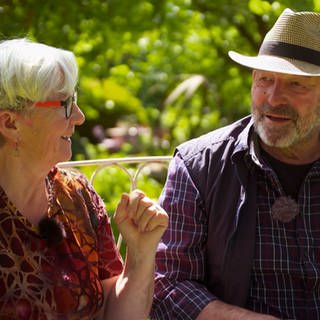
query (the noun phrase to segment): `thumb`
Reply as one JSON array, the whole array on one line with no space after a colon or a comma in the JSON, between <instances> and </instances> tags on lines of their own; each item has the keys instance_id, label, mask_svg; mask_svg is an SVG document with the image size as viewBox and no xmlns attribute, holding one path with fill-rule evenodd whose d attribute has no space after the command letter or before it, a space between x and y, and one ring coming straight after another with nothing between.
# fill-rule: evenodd
<instances>
[{"instance_id":1,"label":"thumb","mask_svg":"<svg viewBox=\"0 0 320 320\"><path fill-rule=\"evenodd\" d=\"M125 193L123 194L122 194L121 198L117 206L114 216L114 220L117 225L121 224L123 222L128 218L127 211L127 207L129 203L129 195Z\"/></svg>"}]
</instances>

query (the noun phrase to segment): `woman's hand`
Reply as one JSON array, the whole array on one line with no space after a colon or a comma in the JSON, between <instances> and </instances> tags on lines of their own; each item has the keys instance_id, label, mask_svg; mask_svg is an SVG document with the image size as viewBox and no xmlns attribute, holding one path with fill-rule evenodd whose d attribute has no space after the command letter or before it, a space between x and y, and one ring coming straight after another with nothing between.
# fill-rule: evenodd
<instances>
[{"instance_id":1,"label":"woman's hand","mask_svg":"<svg viewBox=\"0 0 320 320\"><path fill-rule=\"evenodd\" d=\"M114 220L127 246L128 250L132 249L135 252L145 253L150 252L154 253L162 235L168 225L168 216L166 212L140 190L135 190L128 194L123 194L115 212Z\"/></svg>"},{"instance_id":2,"label":"woman's hand","mask_svg":"<svg viewBox=\"0 0 320 320\"><path fill-rule=\"evenodd\" d=\"M153 299L154 283L155 257L156 249L162 235L168 225L168 216L166 212L140 190L135 190L128 194L123 194L115 212L114 220L127 246L125 263L122 274L113 282L105 280L106 292L110 293L106 306L106 319L147 319Z\"/></svg>"}]
</instances>

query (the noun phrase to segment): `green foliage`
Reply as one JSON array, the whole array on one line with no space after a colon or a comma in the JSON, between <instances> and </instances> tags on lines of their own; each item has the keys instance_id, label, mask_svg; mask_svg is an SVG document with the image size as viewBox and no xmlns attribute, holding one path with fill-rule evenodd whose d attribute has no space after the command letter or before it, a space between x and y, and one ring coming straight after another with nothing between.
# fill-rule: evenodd
<instances>
[{"instance_id":1,"label":"green foliage","mask_svg":"<svg viewBox=\"0 0 320 320\"><path fill-rule=\"evenodd\" d=\"M80 69L79 89L80 93L79 102L87 117L87 121L78 131L79 135L89 140L78 139L78 144L84 143L82 148L74 148L74 158L78 157L77 152L81 150L85 158L91 154L87 148L97 147L102 138L95 135L94 128L101 125L104 131L125 122L132 126L143 126L151 128L149 137L141 136L137 141L144 144L138 151L147 154L171 154L175 146L183 141L230 122L248 113L250 106L250 71L236 65L226 56L229 49L251 54L255 54L263 37L281 11L286 7L298 10L319 10L320 0L308 0L298 1L288 0L276 1L254 0L217 0L213 1L205 0L85 0L75 1L47 0L41 3L35 0L3 0L0 6L1 30L3 38L27 36L38 41L72 50L76 54ZM203 80L193 89L187 86L168 104L168 98L176 88L187 82L192 87L192 80L197 74ZM136 153L137 148L124 145L119 150L124 152Z\"/></svg>"}]
</instances>

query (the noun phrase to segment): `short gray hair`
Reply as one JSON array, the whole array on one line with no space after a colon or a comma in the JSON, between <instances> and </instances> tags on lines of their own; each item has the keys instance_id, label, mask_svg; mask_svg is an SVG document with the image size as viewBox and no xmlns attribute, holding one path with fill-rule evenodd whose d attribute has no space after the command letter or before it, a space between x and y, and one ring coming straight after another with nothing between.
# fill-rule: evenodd
<instances>
[{"instance_id":1,"label":"short gray hair","mask_svg":"<svg viewBox=\"0 0 320 320\"><path fill-rule=\"evenodd\" d=\"M78 69L75 57L72 52L40 43L34 42L26 38L7 40L0 42L0 109L22 110L28 102L44 101L50 97L53 93L72 94L77 83L78 77Z\"/></svg>"}]
</instances>

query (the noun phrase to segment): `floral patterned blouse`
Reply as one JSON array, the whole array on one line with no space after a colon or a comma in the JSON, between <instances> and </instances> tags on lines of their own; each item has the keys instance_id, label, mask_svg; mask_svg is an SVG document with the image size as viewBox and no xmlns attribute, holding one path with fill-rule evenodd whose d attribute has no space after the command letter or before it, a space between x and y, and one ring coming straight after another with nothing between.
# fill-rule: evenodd
<instances>
[{"instance_id":1,"label":"floral patterned blouse","mask_svg":"<svg viewBox=\"0 0 320 320\"><path fill-rule=\"evenodd\" d=\"M37 226L31 224L14 206L0 186L0 320L18 319L25 320L55 319L63 320L88 319L92 320L100 318L103 310L104 296L101 280L117 275L122 271L122 261L115 244L108 217L105 211L103 202L83 175L54 168L47 177L48 192L50 196L48 215L62 226L64 237L58 244L51 244L40 235Z\"/></svg>"}]
</instances>

